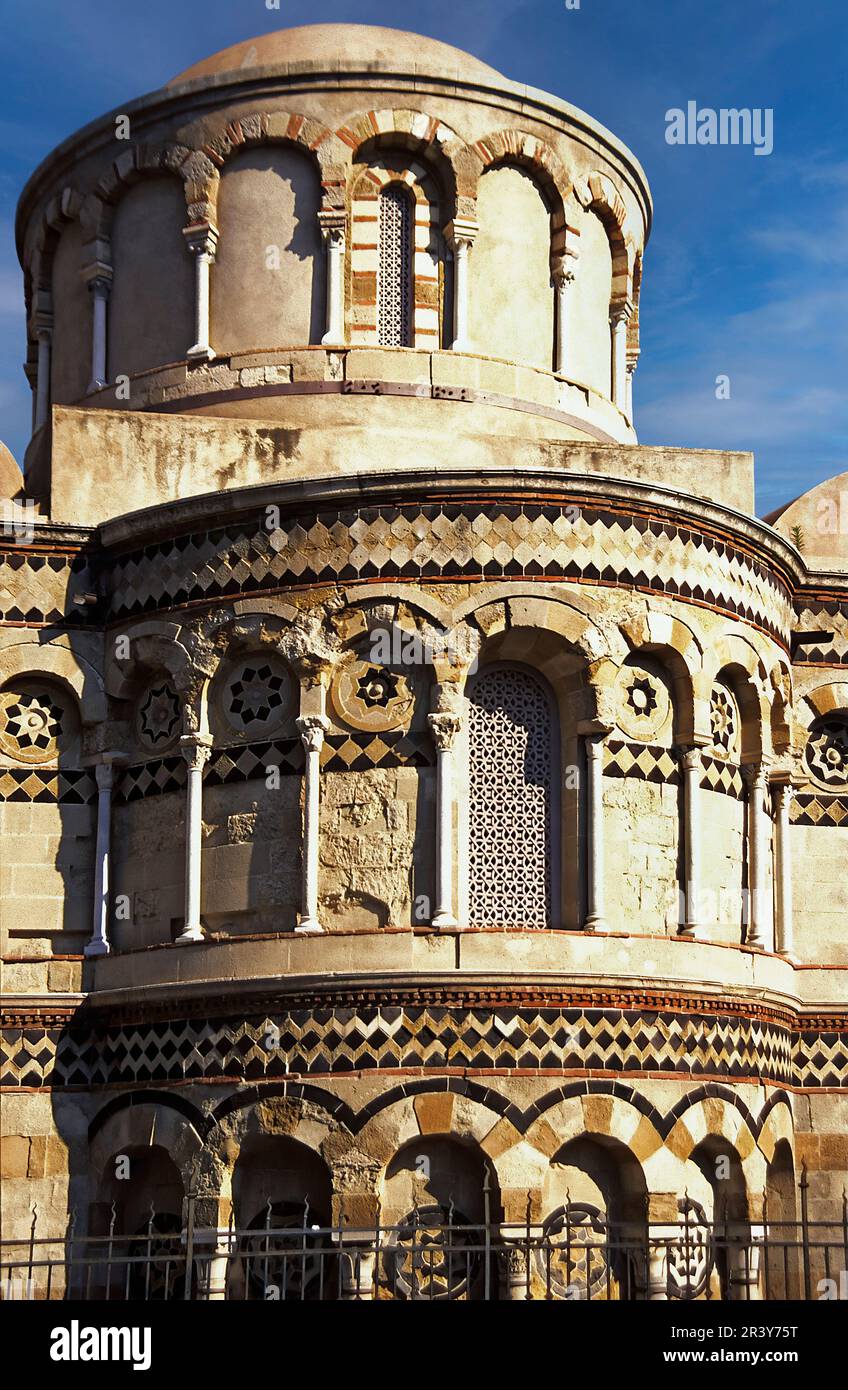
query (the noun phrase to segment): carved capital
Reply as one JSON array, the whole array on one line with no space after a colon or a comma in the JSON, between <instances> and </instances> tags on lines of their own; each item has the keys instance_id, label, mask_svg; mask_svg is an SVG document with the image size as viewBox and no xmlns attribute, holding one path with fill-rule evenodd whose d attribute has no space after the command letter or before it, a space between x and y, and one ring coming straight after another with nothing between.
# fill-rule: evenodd
<instances>
[{"instance_id":1,"label":"carved capital","mask_svg":"<svg viewBox=\"0 0 848 1390\"><path fill-rule=\"evenodd\" d=\"M188 249L193 255L204 256L214 262L218 239L218 230L211 223L205 222L192 225L183 229L183 235Z\"/></svg>"},{"instance_id":2,"label":"carved capital","mask_svg":"<svg viewBox=\"0 0 848 1390\"><path fill-rule=\"evenodd\" d=\"M682 747L681 754L681 759L683 767L686 771L696 773L700 771L702 766L702 747L695 745L691 745Z\"/></svg>"},{"instance_id":3,"label":"carved capital","mask_svg":"<svg viewBox=\"0 0 848 1390\"><path fill-rule=\"evenodd\" d=\"M188 766L190 771L202 770L210 758L212 746L211 736L190 734L181 737L179 742L180 750Z\"/></svg>"},{"instance_id":4,"label":"carved capital","mask_svg":"<svg viewBox=\"0 0 848 1390\"><path fill-rule=\"evenodd\" d=\"M473 244L479 229L479 224L471 219L456 218L444 227L443 234L448 245L455 254L459 251L466 252Z\"/></svg>"},{"instance_id":5,"label":"carved capital","mask_svg":"<svg viewBox=\"0 0 848 1390\"><path fill-rule=\"evenodd\" d=\"M459 714L455 712L442 712L428 715L428 723L438 752L449 751L453 746L462 726L462 720Z\"/></svg>"},{"instance_id":6,"label":"carved capital","mask_svg":"<svg viewBox=\"0 0 848 1390\"><path fill-rule=\"evenodd\" d=\"M610 311L610 322L614 329L622 323L627 323L632 317L634 310L634 306L631 300L624 300L612 305Z\"/></svg>"},{"instance_id":7,"label":"carved capital","mask_svg":"<svg viewBox=\"0 0 848 1390\"><path fill-rule=\"evenodd\" d=\"M324 210L318 213L318 220L322 236L329 247L338 247L343 249L346 241L346 214L344 210L337 210Z\"/></svg>"},{"instance_id":8,"label":"carved capital","mask_svg":"<svg viewBox=\"0 0 848 1390\"><path fill-rule=\"evenodd\" d=\"M102 753L94 769L98 790L112 790L115 771L126 765L128 758L124 752L108 751Z\"/></svg>"},{"instance_id":9,"label":"carved capital","mask_svg":"<svg viewBox=\"0 0 848 1390\"><path fill-rule=\"evenodd\" d=\"M82 272L82 277L93 297L100 297L107 298L111 290L113 275L112 267L106 262L97 260L85 267Z\"/></svg>"},{"instance_id":10,"label":"carved capital","mask_svg":"<svg viewBox=\"0 0 848 1390\"><path fill-rule=\"evenodd\" d=\"M304 747L307 753L320 752L323 745L326 732L329 727L329 721L322 715L309 715L297 719L296 724Z\"/></svg>"},{"instance_id":11,"label":"carved capital","mask_svg":"<svg viewBox=\"0 0 848 1390\"><path fill-rule=\"evenodd\" d=\"M750 790L758 790L765 791L768 785L768 770L769 764L765 759L743 765L741 770L743 777Z\"/></svg>"},{"instance_id":12,"label":"carved capital","mask_svg":"<svg viewBox=\"0 0 848 1390\"><path fill-rule=\"evenodd\" d=\"M556 257L552 262L551 272L553 281L557 290L564 290L576 281L577 263L577 252L566 251L563 255Z\"/></svg>"}]
</instances>

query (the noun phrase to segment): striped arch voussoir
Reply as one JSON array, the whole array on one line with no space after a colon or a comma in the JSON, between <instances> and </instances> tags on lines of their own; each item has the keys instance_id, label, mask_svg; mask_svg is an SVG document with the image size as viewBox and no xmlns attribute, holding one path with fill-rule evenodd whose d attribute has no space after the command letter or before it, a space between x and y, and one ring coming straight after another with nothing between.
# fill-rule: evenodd
<instances>
[{"instance_id":1,"label":"striped arch voussoir","mask_svg":"<svg viewBox=\"0 0 848 1390\"><path fill-rule=\"evenodd\" d=\"M561 227L565 222L565 204L572 190L572 182L563 164L553 150L537 137L515 129L496 131L476 142L472 148L481 161L481 173L502 161L512 161L528 169L545 193L556 225Z\"/></svg>"}]
</instances>

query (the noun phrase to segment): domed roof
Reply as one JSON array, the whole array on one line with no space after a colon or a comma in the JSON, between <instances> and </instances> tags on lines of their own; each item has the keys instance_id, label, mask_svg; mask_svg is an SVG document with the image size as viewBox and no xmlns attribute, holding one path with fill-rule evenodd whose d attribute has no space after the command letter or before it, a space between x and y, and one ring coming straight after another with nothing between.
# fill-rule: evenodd
<instances>
[{"instance_id":1,"label":"domed roof","mask_svg":"<svg viewBox=\"0 0 848 1390\"><path fill-rule=\"evenodd\" d=\"M7 501L13 498L20 493L23 487L23 476L10 450L0 440L0 499Z\"/></svg>"},{"instance_id":2,"label":"domed roof","mask_svg":"<svg viewBox=\"0 0 848 1390\"><path fill-rule=\"evenodd\" d=\"M845 528L848 521L848 471L818 484L806 492L768 514L764 519L788 539L792 539L793 528L800 532L801 548L805 560L810 568L844 572L848 571L848 541Z\"/></svg>"},{"instance_id":3,"label":"domed roof","mask_svg":"<svg viewBox=\"0 0 848 1390\"><path fill-rule=\"evenodd\" d=\"M502 75L474 57L451 45L410 32L379 26L352 24L314 24L276 31L248 39L218 52L186 69L169 82L169 86L244 69L281 66L296 63L330 70L341 65L347 70L356 67L412 71L416 69L440 76L487 83L503 81Z\"/></svg>"}]
</instances>

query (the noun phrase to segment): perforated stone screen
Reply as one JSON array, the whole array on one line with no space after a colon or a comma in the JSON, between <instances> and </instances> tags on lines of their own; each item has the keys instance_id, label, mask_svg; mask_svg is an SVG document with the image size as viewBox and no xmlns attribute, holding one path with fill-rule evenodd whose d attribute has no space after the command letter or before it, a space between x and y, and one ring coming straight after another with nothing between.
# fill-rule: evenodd
<instances>
[{"instance_id":1,"label":"perforated stone screen","mask_svg":"<svg viewBox=\"0 0 848 1390\"><path fill-rule=\"evenodd\" d=\"M413 206L411 198L404 188L394 183L382 191L379 201L378 335L381 346L411 346L412 301L411 288Z\"/></svg>"},{"instance_id":2,"label":"perforated stone screen","mask_svg":"<svg viewBox=\"0 0 848 1390\"><path fill-rule=\"evenodd\" d=\"M528 671L505 667L482 671L469 685L469 918L471 926L505 926L543 928L551 925L552 835L552 791L554 716L547 694L541 683Z\"/></svg>"}]
</instances>

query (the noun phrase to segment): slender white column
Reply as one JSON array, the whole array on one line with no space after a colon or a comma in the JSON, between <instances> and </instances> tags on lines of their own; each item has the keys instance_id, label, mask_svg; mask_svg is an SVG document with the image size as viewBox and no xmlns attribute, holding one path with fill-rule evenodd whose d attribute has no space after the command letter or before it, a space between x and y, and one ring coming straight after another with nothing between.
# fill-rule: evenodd
<instances>
[{"instance_id":1,"label":"slender white column","mask_svg":"<svg viewBox=\"0 0 848 1390\"><path fill-rule=\"evenodd\" d=\"M195 1231L194 1242L198 1280L197 1299L205 1301L222 1301L226 1299L228 1276L234 1241L233 1234L229 1227L221 1227L217 1229Z\"/></svg>"},{"instance_id":2,"label":"slender white column","mask_svg":"<svg viewBox=\"0 0 848 1390\"><path fill-rule=\"evenodd\" d=\"M633 424L633 379L637 364L636 361L627 361L626 374L626 414L629 421Z\"/></svg>"},{"instance_id":3,"label":"slender white column","mask_svg":"<svg viewBox=\"0 0 848 1390\"><path fill-rule=\"evenodd\" d=\"M201 904L202 783L203 769L211 754L211 736L192 734L181 737L180 747L188 766L185 845L185 918L183 931L176 940L180 945L204 940L200 920Z\"/></svg>"},{"instance_id":4,"label":"slender white column","mask_svg":"<svg viewBox=\"0 0 848 1390\"><path fill-rule=\"evenodd\" d=\"M209 288L210 266L214 262L218 236L217 231L208 224L186 228L183 232L189 250L195 259L195 341L186 354L189 358L208 360L214 358L215 354L209 342Z\"/></svg>"},{"instance_id":5,"label":"slender white column","mask_svg":"<svg viewBox=\"0 0 848 1390\"><path fill-rule=\"evenodd\" d=\"M444 229L446 239L453 252L454 264L453 307L453 334L452 351L469 351L469 254L478 230L477 223L464 219L456 219Z\"/></svg>"},{"instance_id":6,"label":"slender white column","mask_svg":"<svg viewBox=\"0 0 848 1390\"><path fill-rule=\"evenodd\" d=\"M86 957L99 957L110 953L111 948L108 938L111 844L111 803L115 767L125 760L121 754L107 753L95 768L95 774L98 791L92 935L84 949Z\"/></svg>"},{"instance_id":7,"label":"slender white column","mask_svg":"<svg viewBox=\"0 0 848 1390\"><path fill-rule=\"evenodd\" d=\"M107 314L112 276L108 268L99 268L88 277L88 287L92 304L92 332L91 377L87 389L89 393L102 388L107 382Z\"/></svg>"},{"instance_id":8,"label":"slender white column","mask_svg":"<svg viewBox=\"0 0 848 1390\"><path fill-rule=\"evenodd\" d=\"M692 746L686 749L683 755L684 805L684 857L685 873L684 894L685 906L684 919L678 934L692 938L698 931L698 916L701 888L701 853L702 835L700 783L701 777L701 748Z\"/></svg>"},{"instance_id":9,"label":"slender white column","mask_svg":"<svg viewBox=\"0 0 848 1390\"><path fill-rule=\"evenodd\" d=\"M327 264L326 303L326 331L322 339L322 344L341 346L345 343L344 309L345 263L346 242L344 213L319 213L322 232L326 244Z\"/></svg>"},{"instance_id":10,"label":"slender white column","mask_svg":"<svg viewBox=\"0 0 848 1390\"><path fill-rule=\"evenodd\" d=\"M454 868L453 859L453 748L461 726L461 719L457 713L442 712L428 715L428 721L437 750L437 832L436 855L436 902L431 924L436 929L457 926L457 920L453 912Z\"/></svg>"},{"instance_id":11,"label":"slender white column","mask_svg":"<svg viewBox=\"0 0 848 1390\"><path fill-rule=\"evenodd\" d=\"M763 1230L762 1226L751 1226L749 1233L742 1229L730 1232L727 1247L728 1277L728 1300L744 1302L763 1301L760 1279Z\"/></svg>"},{"instance_id":12,"label":"slender white column","mask_svg":"<svg viewBox=\"0 0 848 1390\"><path fill-rule=\"evenodd\" d=\"M766 919L765 902L765 889L767 862L766 833L768 822L765 803L768 783L766 764L761 762L745 768L745 775L748 785L748 889L749 899L746 944L765 948L764 927Z\"/></svg>"},{"instance_id":13,"label":"slender white column","mask_svg":"<svg viewBox=\"0 0 848 1390\"><path fill-rule=\"evenodd\" d=\"M605 869L604 846L603 767L606 744L606 734L587 736L585 741L587 766L587 915L584 925L585 930L605 931L607 927L605 908L604 877Z\"/></svg>"},{"instance_id":14,"label":"slender white column","mask_svg":"<svg viewBox=\"0 0 848 1390\"><path fill-rule=\"evenodd\" d=\"M777 881L775 899L776 914L775 937L775 952L792 958L794 949L792 868L790 834L790 815L793 792L791 783L786 782L776 785L775 848L775 869Z\"/></svg>"},{"instance_id":15,"label":"slender white column","mask_svg":"<svg viewBox=\"0 0 848 1390\"><path fill-rule=\"evenodd\" d=\"M556 334L555 371L557 375L566 376L568 364L568 339L567 306L569 295L569 289L576 277L573 265L563 264L555 268L553 276L556 290Z\"/></svg>"},{"instance_id":16,"label":"slender white column","mask_svg":"<svg viewBox=\"0 0 848 1390\"><path fill-rule=\"evenodd\" d=\"M34 428L37 430L48 421L51 392L51 351L52 329L44 324L36 328L38 347L38 361L35 418Z\"/></svg>"},{"instance_id":17,"label":"slender white column","mask_svg":"<svg viewBox=\"0 0 848 1390\"><path fill-rule=\"evenodd\" d=\"M320 755L329 721L322 715L307 715L296 721L306 753L304 792L302 859L303 891L300 921L295 930L300 933L319 933L323 931L318 912L319 874L320 794Z\"/></svg>"},{"instance_id":18,"label":"slender white column","mask_svg":"<svg viewBox=\"0 0 848 1390\"><path fill-rule=\"evenodd\" d=\"M612 391L614 403L623 413L627 414L627 325L632 312L632 307L629 303L617 304L611 311L610 320L612 335Z\"/></svg>"}]
</instances>

